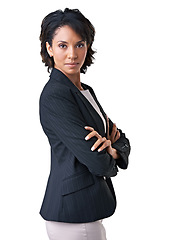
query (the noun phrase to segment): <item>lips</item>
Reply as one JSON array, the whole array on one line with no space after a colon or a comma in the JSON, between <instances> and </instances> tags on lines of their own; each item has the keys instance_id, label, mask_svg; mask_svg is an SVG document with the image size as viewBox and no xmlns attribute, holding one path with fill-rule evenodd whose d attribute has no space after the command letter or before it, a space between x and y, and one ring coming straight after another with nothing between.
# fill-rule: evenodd
<instances>
[{"instance_id":1,"label":"lips","mask_svg":"<svg viewBox=\"0 0 177 240\"><path fill-rule=\"evenodd\" d=\"M72 63L65 63L66 66L70 66L73 67L78 65L78 63L74 63L76 62Z\"/></svg>"}]
</instances>

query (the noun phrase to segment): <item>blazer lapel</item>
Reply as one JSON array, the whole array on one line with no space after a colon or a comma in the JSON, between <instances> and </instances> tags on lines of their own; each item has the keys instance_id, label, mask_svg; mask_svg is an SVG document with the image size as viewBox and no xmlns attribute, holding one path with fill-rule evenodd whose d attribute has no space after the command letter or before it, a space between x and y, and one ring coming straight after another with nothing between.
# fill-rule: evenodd
<instances>
[{"instance_id":1,"label":"blazer lapel","mask_svg":"<svg viewBox=\"0 0 177 240\"><path fill-rule=\"evenodd\" d=\"M85 111L85 116L87 115L87 119L86 119L89 124L89 119L88 114L90 114L92 118L90 122L90 126L93 127L94 127L95 130L99 132L102 136L105 136L105 131L103 122L100 116L95 109L87 99L80 91L79 94L77 92L76 97L78 96L84 105L85 108L87 112L87 114L86 113ZM79 101L78 102L79 104ZM83 112L83 109L82 110Z\"/></svg>"},{"instance_id":2,"label":"blazer lapel","mask_svg":"<svg viewBox=\"0 0 177 240\"><path fill-rule=\"evenodd\" d=\"M86 98L72 82L70 79L65 76L62 72L57 69L53 68L50 77L69 87L73 93L77 102L86 121L86 122L103 136L105 136L105 131L103 122L100 116L94 108ZM83 88L85 89L89 89L89 90L101 111L106 121L106 133L107 131L107 122L106 115L103 110L96 97L94 93L91 88L90 88L86 85L82 83Z\"/></svg>"},{"instance_id":3,"label":"blazer lapel","mask_svg":"<svg viewBox=\"0 0 177 240\"><path fill-rule=\"evenodd\" d=\"M93 97L95 101L100 109L101 113L102 113L104 118L105 118L106 124L106 132L107 134L108 127L107 116L103 109L101 105L97 99L95 94L93 90L91 90L93 89L89 87L89 86L82 83L83 88L88 89L89 89L89 90ZM102 120L101 117L100 119ZM103 126L104 128L104 125Z\"/></svg>"}]
</instances>

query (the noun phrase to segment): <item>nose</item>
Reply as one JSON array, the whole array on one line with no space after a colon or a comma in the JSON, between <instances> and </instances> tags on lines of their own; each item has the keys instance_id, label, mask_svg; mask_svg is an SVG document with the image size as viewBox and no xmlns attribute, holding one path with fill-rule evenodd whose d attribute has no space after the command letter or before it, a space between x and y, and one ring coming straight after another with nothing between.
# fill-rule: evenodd
<instances>
[{"instance_id":1,"label":"nose","mask_svg":"<svg viewBox=\"0 0 177 240\"><path fill-rule=\"evenodd\" d=\"M68 59L72 59L70 60L75 59L77 58L77 52L75 48L74 47L70 47L68 50Z\"/></svg>"}]
</instances>

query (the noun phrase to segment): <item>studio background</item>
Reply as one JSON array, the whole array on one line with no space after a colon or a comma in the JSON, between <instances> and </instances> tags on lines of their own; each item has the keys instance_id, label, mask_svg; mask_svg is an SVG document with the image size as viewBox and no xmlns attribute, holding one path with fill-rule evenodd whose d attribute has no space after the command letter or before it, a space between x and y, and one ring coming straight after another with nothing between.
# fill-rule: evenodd
<instances>
[{"instance_id":1,"label":"studio background","mask_svg":"<svg viewBox=\"0 0 177 240\"><path fill-rule=\"evenodd\" d=\"M177 118L176 114L177 46L177 11L176 2L171 0L135 1L128 0L90 1L72 0L58 1L5 1L1 7L0 21L1 27L1 79L0 83L1 135L0 200L0 218L1 234L4 240L14 239L23 240L48 240L43 220L38 213L42 202L50 167L50 148L40 125L38 109L39 97L43 87L50 77L41 60L39 38L41 21L49 12L67 7L72 8L77 8L92 22L96 29L94 48L97 50L95 64L90 67L85 75L81 75L82 82L92 86L101 104L108 115L126 134L130 140L132 148L129 167L126 171L120 170L118 175L113 181L117 196L117 209L115 214L104 222L107 232L108 240L122 240L177 239L176 227L177 215L176 173L177 163L176 150Z\"/></svg>"}]
</instances>

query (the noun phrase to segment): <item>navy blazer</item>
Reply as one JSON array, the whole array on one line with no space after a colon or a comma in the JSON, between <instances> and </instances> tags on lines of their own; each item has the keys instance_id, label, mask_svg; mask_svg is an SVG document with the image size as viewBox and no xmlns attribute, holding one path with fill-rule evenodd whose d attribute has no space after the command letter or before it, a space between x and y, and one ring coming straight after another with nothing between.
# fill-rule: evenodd
<instances>
[{"instance_id":1,"label":"navy blazer","mask_svg":"<svg viewBox=\"0 0 177 240\"><path fill-rule=\"evenodd\" d=\"M51 73L50 77L41 94L40 101L40 120L44 131L48 138L51 148L51 167L45 194L41 208L40 213L45 220L52 221L76 223L91 222L111 216L114 212L116 207L116 198L110 177L116 176L118 171L118 167L126 169L128 165L128 158L130 151L130 144L124 133L119 129L121 136L112 146L119 152L121 157L116 161L113 157L104 150L100 152L96 151L91 152L91 148L97 139L94 137L87 141L84 139L89 132L83 127L88 126L93 127L100 135L105 136L105 132L103 122L101 118L97 112L74 84L61 72L54 68ZM91 87L82 83L82 87L89 90L99 107L106 120L106 116ZM110 131L112 131L113 122L109 119Z\"/></svg>"}]
</instances>

